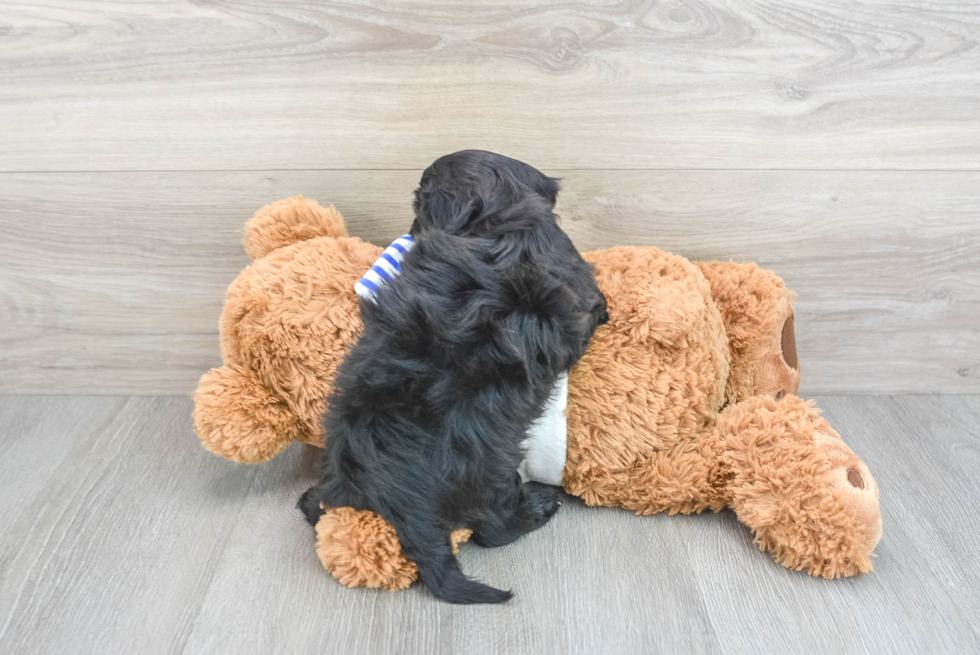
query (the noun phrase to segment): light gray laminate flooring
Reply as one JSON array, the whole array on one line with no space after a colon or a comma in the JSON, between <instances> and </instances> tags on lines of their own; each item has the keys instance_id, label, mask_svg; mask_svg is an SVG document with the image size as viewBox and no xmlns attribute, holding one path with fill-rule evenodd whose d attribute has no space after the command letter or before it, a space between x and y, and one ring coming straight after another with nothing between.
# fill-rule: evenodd
<instances>
[{"instance_id":1,"label":"light gray laminate flooring","mask_svg":"<svg viewBox=\"0 0 980 655\"><path fill-rule=\"evenodd\" d=\"M589 508L571 497L549 525L505 548L486 550L467 544L460 554L466 572L517 594L503 606L456 607L439 602L417 585L403 593L345 589L323 570L314 552L314 535L293 505L314 476L317 450L296 444L266 466L233 465L202 450L193 436L189 400L182 397L0 396L0 653L460 653L464 654L690 652L720 653L853 652L976 652L980 646L980 573L977 554L980 451L980 396L824 397L818 402L833 425L868 463L880 485L885 530L872 575L830 582L783 569L758 550L734 514L638 517L617 509Z\"/></svg>"}]
</instances>

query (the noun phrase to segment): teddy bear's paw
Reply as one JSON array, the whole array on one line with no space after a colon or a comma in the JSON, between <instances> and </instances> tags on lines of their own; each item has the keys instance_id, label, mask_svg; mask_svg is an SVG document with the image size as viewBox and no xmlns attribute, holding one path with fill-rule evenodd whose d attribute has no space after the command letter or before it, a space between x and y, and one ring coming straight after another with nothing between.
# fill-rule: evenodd
<instances>
[{"instance_id":1,"label":"teddy bear's paw","mask_svg":"<svg viewBox=\"0 0 980 655\"><path fill-rule=\"evenodd\" d=\"M725 451L722 459L729 473L731 505L741 521L755 532L757 544L785 566L827 579L869 572L872 568L871 556L882 534L877 485L866 465L845 443L813 406L795 396L788 396L779 401L767 396L753 398L729 408L721 417L720 426Z\"/></svg>"},{"instance_id":2,"label":"teddy bear's paw","mask_svg":"<svg viewBox=\"0 0 980 655\"><path fill-rule=\"evenodd\" d=\"M213 369L202 377L194 397L195 408L193 414L196 432L206 450L235 462L251 464L268 461L290 444L298 432L296 416L285 403L270 394L251 370L238 366L224 366Z\"/></svg>"},{"instance_id":3,"label":"teddy bear's paw","mask_svg":"<svg viewBox=\"0 0 980 655\"><path fill-rule=\"evenodd\" d=\"M879 504L878 486L865 463L852 452L838 435L832 431L816 430L814 434L814 445L823 452L831 466L825 475L827 489L812 511L824 525L817 547L811 555L803 557L808 573L827 578L834 578L870 572L873 568L872 559L874 550L882 536L882 522Z\"/></svg>"},{"instance_id":4,"label":"teddy bear's paw","mask_svg":"<svg viewBox=\"0 0 980 655\"><path fill-rule=\"evenodd\" d=\"M340 582L349 588L362 587L377 588L395 591L409 587L418 576L417 566L404 556L394 528L380 516L370 511L358 511L348 507L328 509L320 518L316 526L317 538L317 553L324 567Z\"/></svg>"},{"instance_id":5,"label":"teddy bear's paw","mask_svg":"<svg viewBox=\"0 0 980 655\"><path fill-rule=\"evenodd\" d=\"M727 384L727 394L731 400L742 401L756 395L786 396L797 393L800 381L800 368L795 339L795 317L793 307L793 296L779 276L752 263L720 262L697 262L698 266L710 284L712 297L723 317L731 356L731 369Z\"/></svg>"},{"instance_id":6,"label":"teddy bear's paw","mask_svg":"<svg viewBox=\"0 0 980 655\"><path fill-rule=\"evenodd\" d=\"M394 528L378 514L364 510L359 511L349 507L324 509L321 504L319 510L321 514L316 524L317 542L317 554L323 565L338 581L350 588L361 587L375 588L395 591L408 588L419 576L416 564L407 559L403 553ZM451 533L450 538L454 554L458 553L459 545L469 540L473 532L468 529L459 529ZM303 508L309 519L312 513Z\"/></svg>"},{"instance_id":7,"label":"teddy bear's paw","mask_svg":"<svg viewBox=\"0 0 980 655\"><path fill-rule=\"evenodd\" d=\"M814 436L814 446L823 451L824 462L813 460L814 467L782 487L778 484L769 484L770 492L748 498L743 496L738 513L741 520L754 528L758 545L786 567L829 579L870 572L873 568L872 556L883 532L877 486L866 465L852 453L838 436L816 432Z\"/></svg>"},{"instance_id":8,"label":"teddy bear's paw","mask_svg":"<svg viewBox=\"0 0 980 655\"><path fill-rule=\"evenodd\" d=\"M802 502L778 503L774 497L744 504L738 513L740 520L754 529L757 543L762 550L771 553L780 564L794 570L804 570L811 575L830 579L868 573L873 569L872 559L874 550L881 536L881 522L876 500L869 502L851 492L834 488L835 484L831 481L826 492Z\"/></svg>"}]
</instances>

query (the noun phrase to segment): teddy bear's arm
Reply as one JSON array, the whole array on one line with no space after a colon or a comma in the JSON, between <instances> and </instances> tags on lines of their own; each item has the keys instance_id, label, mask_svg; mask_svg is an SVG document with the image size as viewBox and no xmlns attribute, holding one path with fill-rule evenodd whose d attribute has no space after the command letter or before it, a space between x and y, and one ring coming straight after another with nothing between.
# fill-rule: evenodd
<instances>
[{"instance_id":1,"label":"teddy bear's arm","mask_svg":"<svg viewBox=\"0 0 980 655\"><path fill-rule=\"evenodd\" d=\"M323 565L339 582L350 588L362 587L377 588L393 591L407 589L418 576L417 566L404 555L394 528L379 515L367 510L355 510L349 507L326 509L316 524L317 542L317 554ZM472 533L470 529L459 529L451 533L450 538L454 555L458 552L458 548L461 543L468 541Z\"/></svg>"}]
</instances>

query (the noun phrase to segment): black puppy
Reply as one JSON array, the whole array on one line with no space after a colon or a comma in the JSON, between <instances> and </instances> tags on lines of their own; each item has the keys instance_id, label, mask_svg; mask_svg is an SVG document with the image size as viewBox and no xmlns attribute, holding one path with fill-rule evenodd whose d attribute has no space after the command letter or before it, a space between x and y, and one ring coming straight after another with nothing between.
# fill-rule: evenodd
<instances>
[{"instance_id":1,"label":"black puppy","mask_svg":"<svg viewBox=\"0 0 980 655\"><path fill-rule=\"evenodd\" d=\"M519 161L488 152L470 150L442 157L424 172L414 205L416 217L410 232L416 244L402 263L402 274L379 289L376 302L361 300L364 333L339 368L325 423L327 440L320 483L305 493L299 505L314 526L326 507L348 506L375 511L394 526L406 556L417 564L422 581L438 598L455 603L494 603L508 600L513 594L470 580L461 571L450 545L449 532L462 526L473 529L473 541L485 547L505 545L546 523L560 505L557 488L523 486L517 472L527 428L542 412L558 378L580 358L597 326L607 321L606 302L595 282L593 272L558 225L553 209L559 188L557 181Z\"/></svg>"}]
</instances>

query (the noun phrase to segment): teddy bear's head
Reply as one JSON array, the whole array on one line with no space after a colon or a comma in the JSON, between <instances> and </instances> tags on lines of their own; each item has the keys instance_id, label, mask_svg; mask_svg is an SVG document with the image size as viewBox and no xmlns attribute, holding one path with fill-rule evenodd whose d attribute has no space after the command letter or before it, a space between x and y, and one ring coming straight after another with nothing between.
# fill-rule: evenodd
<instances>
[{"instance_id":1,"label":"teddy bear's head","mask_svg":"<svg viewBox=\"0 0 980 655\"><path fill-rule=\"evenodd\" d=\"M195 429L205 448L231 460L244 463L259 463L272 458L294 439L320 446L324 445L320 418L337 368L360 329L360 315L353 284L374 261L382 249L359 239L347 237L342 217L333 207L323 208L314 201L296 197L263 206L245 226L244 247L254 261L229 286L219 324L221 354L225 364L203 376L195 395Z\"/></svg>"}]
</instances>

